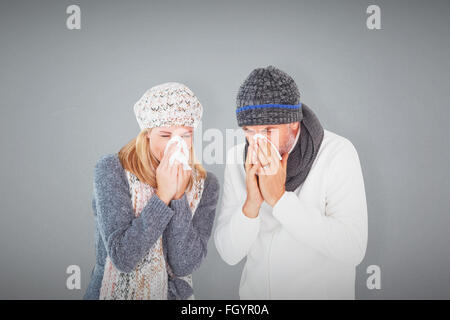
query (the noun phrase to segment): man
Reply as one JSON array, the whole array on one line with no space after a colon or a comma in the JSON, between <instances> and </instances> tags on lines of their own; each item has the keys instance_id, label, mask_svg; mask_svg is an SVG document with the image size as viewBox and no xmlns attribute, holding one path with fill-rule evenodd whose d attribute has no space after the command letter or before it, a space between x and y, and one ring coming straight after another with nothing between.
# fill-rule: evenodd
<instances>
[{"instance_id":1,"label":"man","mask_svg":"<svg viewBox=\"0 0 450 320\"><path fill-rule=\"evenodd\" d=\"M227 264L234 265L246 257L246 261L241 278L239 293L241 299L355 299L355 268L362 260L365 254L367 241L367 209L363 177L357 150L348 139L323 129L317 117L305 104L300 103L300 94L294 80L287 74L272 66L253 70L241 86L237 98L237 124L244 129L247 141L228 150L224 181L224 192L214 237L218 252ZM245 159L245 164L240 163L235 159Z\"/></svg>"}]
</instances>

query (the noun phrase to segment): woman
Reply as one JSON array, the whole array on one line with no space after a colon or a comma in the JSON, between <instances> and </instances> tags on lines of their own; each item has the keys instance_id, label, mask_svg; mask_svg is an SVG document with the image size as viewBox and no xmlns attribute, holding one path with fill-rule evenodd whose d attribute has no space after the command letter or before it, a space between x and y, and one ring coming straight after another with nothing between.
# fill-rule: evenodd
<instances>
[{"instance_id":1,"label":"woman","mask_svg":"<svg viewBox=\"0 0 450 320\"><path fill-rule=\"evenodd\" d=\"M194 299L191 274L199 265L206 255L207 243L211 233L219 191L218 179L195 161L193 150L193 130L201 120L202 106L191 90L181 83L164 83L148 90L133 107L141 132L117 153L102 156L95 166L94 175L94 196L92 204L96 221L96 263L91 276L91 281L85 294L84 299ZM189 154L185 156L191 170L184 167L179 157L177 162L170 160L184 140ZM180 143L167 143L176 135Z\"/></svg>"}]
</instances>

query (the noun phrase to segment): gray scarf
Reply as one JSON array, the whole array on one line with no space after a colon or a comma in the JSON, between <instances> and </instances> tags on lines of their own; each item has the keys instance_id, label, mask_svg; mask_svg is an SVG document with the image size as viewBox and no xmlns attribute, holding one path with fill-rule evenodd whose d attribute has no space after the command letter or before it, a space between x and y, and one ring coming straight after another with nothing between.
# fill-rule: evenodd
<instances>
[{"instance_id":1,"label":"gray scarf","mask_svg":"<svg viewBox=\"0 0 450 320\"><path fill-rule=\"evenodd\" d=\"M306 178L317 155L324 136L324 130L319 120L312 110L304 104L302 104L303 119L300 122L301 127L300 135L295 146L289 155L287 165L286 180L285 185L286 191L294 191L303 183ZM244 165L247 155L247 151L249 145L247 139L244 152Z\"/></svg>"}]
</instances>

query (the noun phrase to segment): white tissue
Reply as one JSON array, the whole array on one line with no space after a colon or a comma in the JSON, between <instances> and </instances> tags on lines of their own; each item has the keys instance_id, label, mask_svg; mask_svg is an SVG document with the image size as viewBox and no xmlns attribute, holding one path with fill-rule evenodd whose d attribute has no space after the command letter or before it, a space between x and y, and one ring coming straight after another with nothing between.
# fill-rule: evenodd
<instances>
[{"instance_id":1,"label":"white tissue","mask_svg":"<svg viewBox=\"0 0 450 320\"><path fill-rule=\"evenodd\" d=\"M257 139L260 138L264 139L270 143L273 148L276 152L279 159L280 160L282 160L282 158L279 152L273 143L265 136L261 134L256 134L253 136L253 140L254 139L256 143L257 141Z\"/></svg>"},{"instance_id":2,"label":"white tissue","mask_svg":"<svg viewBox=\"0 0 450 320\"><path fill-rule=\"evenodd\" d=\"M183 166L184 171L185 170L191 170L191 168L188 163L189 155L189 153L187 145L185 141L180 136L176 135L175 134L168 142L165 149L164 153L165 153L170 145L174 143L178 143L174 151L169 160L169 164L171 167L174 163L176 161L180 162Z\"/></svg>"}]
</instances>

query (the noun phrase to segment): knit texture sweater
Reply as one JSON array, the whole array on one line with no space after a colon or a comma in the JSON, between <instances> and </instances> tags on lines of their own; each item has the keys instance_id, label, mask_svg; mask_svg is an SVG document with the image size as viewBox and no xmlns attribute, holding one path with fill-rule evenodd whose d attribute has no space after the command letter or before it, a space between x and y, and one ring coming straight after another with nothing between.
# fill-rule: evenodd
<instances>
[{"instance_id":1,"label":"knit texture sweater","mask_svg":"<svg viewBox=\"0 0 450 320\"><path fill-rule=\"evenodd\" d=\"M219 184L215 174L207 172L202 194L194 215L192 215L186 195L177 200L173 200L167 205L154 193L137 217L135 216L126 172L122 166L117 153L102 156L98 161L94 170L94 191L92 203L96 225L95 234L95 244L96 262L91 274L91 280L83 299L99 299L100 290L104 272L106 258L108 257L119 271L127 273L132 272L147 254L154 244L162 237L165 256L175 277L169 280L167 299L185 299L191 296L193 292L192 287L180 278L189 275L199 267L207 252L207 243L211 234L219 193Z\"/></svg>"}]
</instances>

